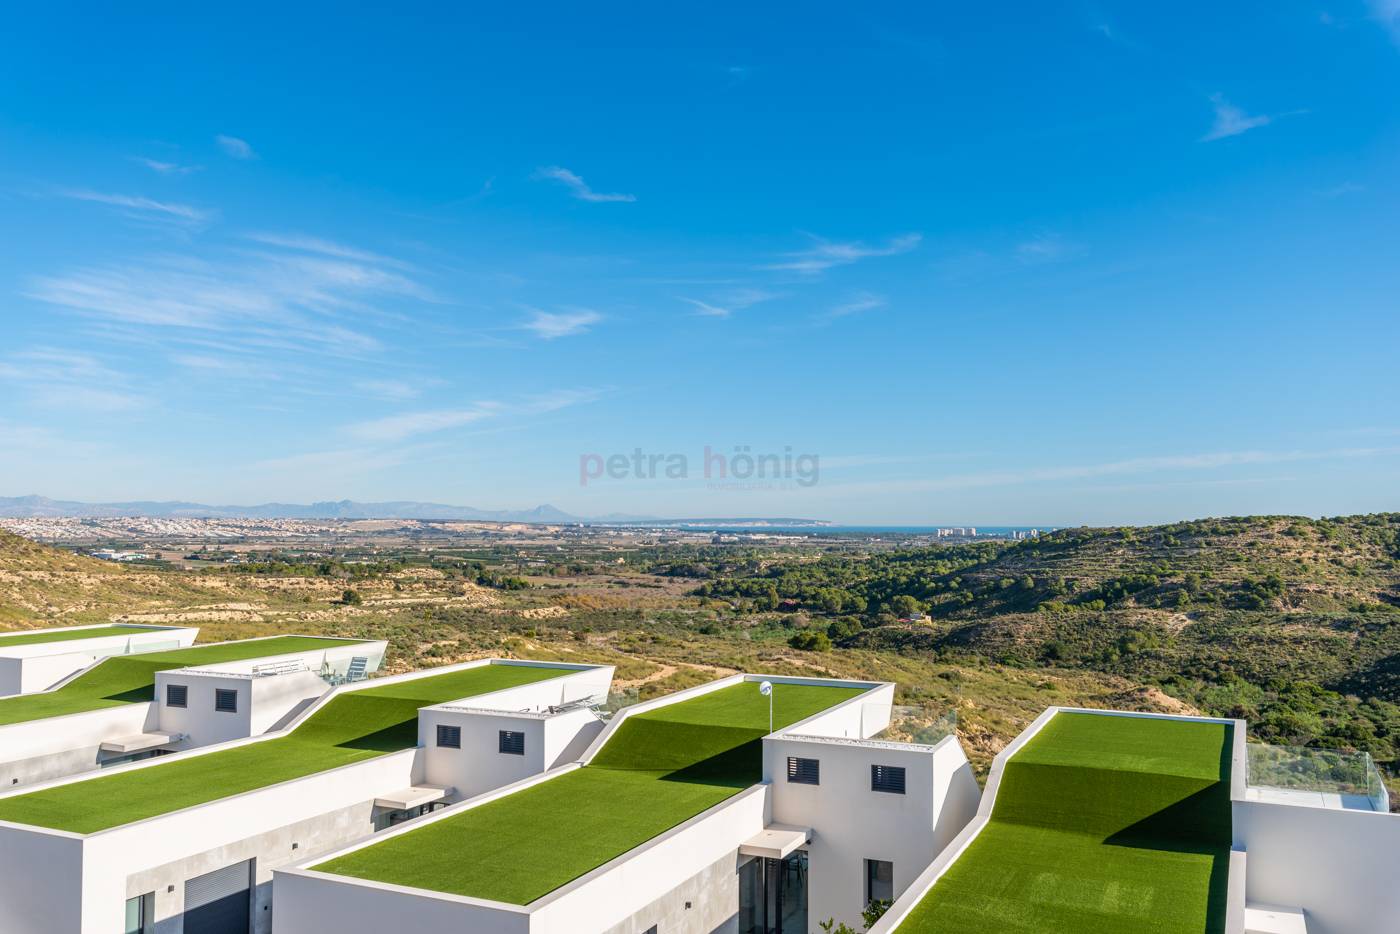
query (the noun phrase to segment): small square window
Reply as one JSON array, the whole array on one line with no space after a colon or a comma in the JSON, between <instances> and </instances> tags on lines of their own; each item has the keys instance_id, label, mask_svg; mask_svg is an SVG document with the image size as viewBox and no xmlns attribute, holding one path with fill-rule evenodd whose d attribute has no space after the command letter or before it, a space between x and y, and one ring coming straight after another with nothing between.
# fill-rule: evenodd
<instances>
[{"instance_id":1,"label":"small square window","mask_svg":"<svg viewBox=\"0 0 1400 934\"><path fill-rule=\"evenodd\" d=\"M451 726L439 724L436 729L437 747L461 749L461 728L457 726Z\"/></svg>"},{"instance_id":2,"label":"small square window","mask_svg":"<svg viewBox=\"0 0 1400 934\"><path fill-rule=\"evenodd\" d=\"M881 765L871 765L871 787L872 791L900 794L905 794L905 768Z\"/></svg>"},{"instance_id":3,"label":"small square window","mask_svg":"<svg viewBox=\"0 0 1400 934\"><path fill-rule=\"evenodd\" d=\"M237 712L237 703L238 691L230 689L215 689L215 710L218 712Z\"/></svg>"},{"instance_id":4,"label":"small square window","mask_svg":"<svg viewBox=\"0 0 1400 934\"><path fill-rule=\"evenodd\" d=\"M792 783L815 785L820 785L820 760L810 758L788 757L787 762L787 782Z\"/></svg>"},{"instance_id":5,"label":"small square window","mask_svg":"<svg viewBox=\"0 0 1400 934\"><path fill-rule=\"evenodd\" d=\"M892 861L865 859L865 901L867 905L876 902L892 902L894 897L893 888L893 870Z\"/></svg>"},{"instance_id":6,"label":"small square window","mask_svg":"<svg viewBox=\"0 0 1400 934\"><path fill-rule=\"evenodd\" d=\"M186 685L168 684L167 688L166 703L167 707L183 708L187 707L188 697L188 689Z\"/></svg>"},{"instance_id":7,"label":"small square window","mask_svg":"<svg viewBox=\"0 0 1400 934\"><path fill-rule=\"evenodd\" d=\"M525 749L525 738L522 731L499 731L499 752L503 754L518 755L524 755Z\"/></svg>"}]
</instances>

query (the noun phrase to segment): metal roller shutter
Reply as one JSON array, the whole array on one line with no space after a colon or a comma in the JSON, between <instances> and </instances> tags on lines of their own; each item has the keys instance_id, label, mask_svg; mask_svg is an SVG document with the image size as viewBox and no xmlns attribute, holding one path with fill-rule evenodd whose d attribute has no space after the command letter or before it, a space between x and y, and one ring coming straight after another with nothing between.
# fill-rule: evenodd
<instances>
[{"instance_id":1,"label":"metal roller shutter","mask_svg":"<svg viewBox=\"0 0 1400 934\"><path fill-rule=\"evenodd\" d=\"M248 934L250 926L252 860L248 860L187 880L185 884L185 903L184 934Z\"/></svg>"}]
</instances>

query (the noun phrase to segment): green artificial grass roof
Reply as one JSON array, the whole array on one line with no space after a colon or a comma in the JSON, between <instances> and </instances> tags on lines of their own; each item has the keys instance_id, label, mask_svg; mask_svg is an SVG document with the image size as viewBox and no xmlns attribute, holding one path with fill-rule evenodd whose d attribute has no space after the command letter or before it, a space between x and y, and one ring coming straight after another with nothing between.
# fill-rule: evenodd
<instances>
[{"instance_id":1,"label":"green artificial grass roof","mask_svg":"<svg viewBox=\"0 0 1400 934\"><path fill-rule=\"evenodd\" d=\"M588 765L374 845L359 849L313 867L323 872L522 905L540 897L657 836L761 780L761 738L768 733L768 699L759 694L757 683L745 682L628 718ZM860 694L863 689L776 684L772 719L777 730Z\"/></svg>"},{"instance_id":2,"label":"green artificial grass roof","mask_svg":"<svg viewBox=\"0 0 1400 934\"><path fill-rule=\"evenodd\" d=\"M168 651L109 657L54 691L0 698L0 725L4 725L153 700L155 673L163 670L280 655L347 644L346 640L297 636L279 637L195 646Z\"/></svg>"},{"instance_id":3,"label":"green artificial grass roof","mask_svg":"<svg viewBox=\"0 0 1400 934\"><path fill-rule=\"evenodd\" d=\"M16 632L0 633L0 649L23 645L55 643L86 639L147 633L160 631L144 627L125 625L111 625L80 629L52 630L28 630Z\"/></svg>"},{"instance_id":4,"label":"green artificial grass roof","mask_svg":"<svg viewBox=\"0 0 1400 934\"><path fill-rule=\"evenodd\" d=\"M1224 930L1225 894L1232 829L1229 784L1232 726L1221 724L1060 712L1006 764L990 821L899 927L900 934L958 931L962 934L1115 934L1139 930L1163 934L1215 934Z\"/></svg>"},{"instance_id":5,"label":"green artificial grass roof","mask_svg":"<svg viewBox=\"0 0 1400 934\"><path fill-rule=\"evenodd\" d=\"M57 786L0 800L0 819L79 833L95 832L261 788L416 746L418 739L417 713L423 707L561 676L575 669L494 664L342 693L285 736Z\"/></svg>"}]
</instances>

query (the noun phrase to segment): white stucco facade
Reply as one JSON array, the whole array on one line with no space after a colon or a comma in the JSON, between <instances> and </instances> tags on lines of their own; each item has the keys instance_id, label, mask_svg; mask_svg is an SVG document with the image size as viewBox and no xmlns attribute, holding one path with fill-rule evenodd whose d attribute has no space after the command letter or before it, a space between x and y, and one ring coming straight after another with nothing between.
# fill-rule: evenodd
<instances>
[{"instance_id":1,"label":"white stucco facade","mask_svg":"<svg viewBox=\"0 0 1400 934\"><path fill-rule=\"evenodd\" d=\"M36 630L31 633L70 633L92 630L94 637L8 646L0 639L0 697L39 692L51 689L100 660L107 657L188 647L193 643L199 631L197 627L121 624L126 631L115 634L100 634L113 624L104 624Z\"/></svg>"},{"instance_id":2,"label":"white stucco facade","mask_svg":"<svg viewBox=\"0 0 1400 934\"><path fill-rule=\"evenodd\" d=\"M811 929L827 918L860 920L865 858L894 859L897 885L906 886L975 813L979 794L972 771L954 737L928 747L868 739L890 725L893 684L770 676L738 675L622 710L577 761L422 819L424 823L444 819L584 766L632 716L747 681L769 680L779 692L785 683L862 687L863 693L763 739L763 781L524 906L365 881L319 872L306 865L354 850L359 843L276 872L274 934L306 934L327 929L356 934L400 928L426 934L465 932L488 934L639 934L653 926L677 934L738 930L738 871L748 859L743 847L771 827L798 828L807 837ZM788 786L784 779L789 754L821 759L820 785ZM872 792L870 765L904 766L907 777L904 795Z\"/></svg>"},{"instance_id":3,"label":"white stucco facade","mask_svg":"<svg viewBox=\"0 0 1400 934\"><path fill-rule=\"evenodd\" d=\"M375 798L427 781L422 747L403 750L86 835L0 821L0 909L6 916L5 934L112 934L119 931L126 898L153 893L158 934L180 933L184 881L236 861L252 859L258 900L252 929L259 934L272 930L269 890L274 868L372 834ZM181 757L197 756L280 737L341 694L493 663L527 665L533 663L487 660L335 687L300 712L288 726L273 732L176 754ZM596 690L601 680L605 694L612 668L548 663L572 671L554 679L507 690L511 704L545 710L572 692L558 681L578 680L576 693ZM174 756L114 768L107 773L161 766ZM482 694L471 702L492 706L493 694Z\"/></svg>"}]
</instances>

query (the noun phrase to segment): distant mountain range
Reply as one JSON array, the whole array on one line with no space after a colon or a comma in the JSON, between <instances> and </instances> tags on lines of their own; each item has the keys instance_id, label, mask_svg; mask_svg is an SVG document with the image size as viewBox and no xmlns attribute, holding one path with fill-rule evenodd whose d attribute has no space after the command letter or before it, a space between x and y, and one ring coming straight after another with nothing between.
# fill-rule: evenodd
<instances>
[{"instance_id":1,"label":"distant mountain range","mask_svg":"<svg viewBox=\"0 0 1400 934\"><path fill-rule=\"evenodd\" d=\"M538 523L543 524L588 523L621 525L654 524L729 526L820 526L828 524L816 520L781 518L674 519L618 514L587 518L572 515L546 503L526 510L484 510L471 507L412 501L365 503L346 500L301 504L269 503L250 506L216 505L177 501L144 501L101 503L56 500L35 495L16 497L0 497L0 518L66 517L95 518L138 516L142 517L345 520L376 519L396 519Z\"/></svg>"}]
</instances>

